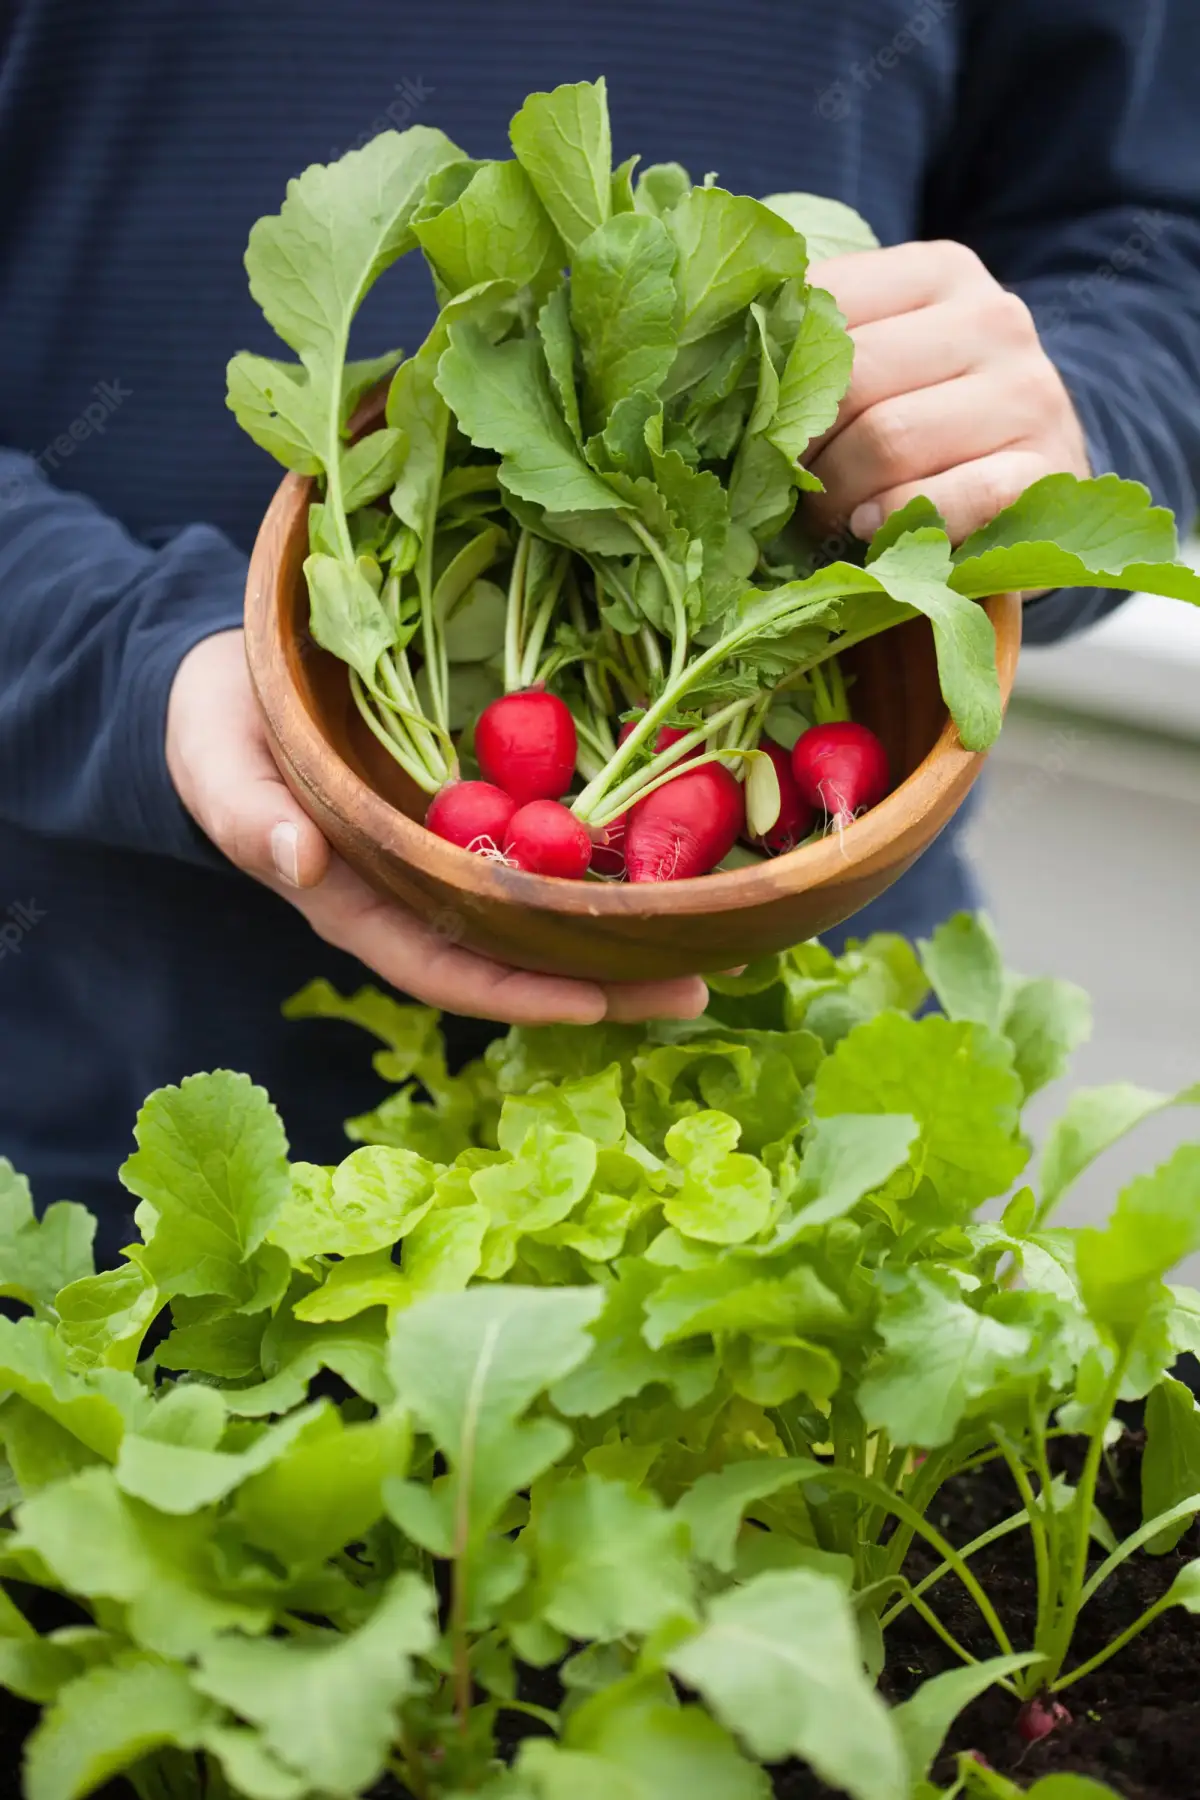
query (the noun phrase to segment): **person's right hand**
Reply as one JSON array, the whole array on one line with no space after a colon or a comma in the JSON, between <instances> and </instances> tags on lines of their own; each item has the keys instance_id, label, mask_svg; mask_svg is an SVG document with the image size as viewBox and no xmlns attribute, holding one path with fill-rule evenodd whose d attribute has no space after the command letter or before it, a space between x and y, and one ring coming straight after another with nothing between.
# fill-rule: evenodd
<instances>
[{"instance_id":1,"label":"person's right hand","mask_svg":"<svg viewBox=\"0 0 1200 1800\"><path fill-rule=\"evenodd\" d=\"M184 658L174 680L168 708L166 751L170 776L185 807L204 832L236 866L294 904L321 938L359 959L387 983L425 1003L460 1015L526 1024L573 1023L695 1017L704 1009L708 993L700 977L607 986L513 969L474 954L427 927L402 908L376 894L333 852L318 828L289 792L272 757L246 669L242 632L235 629L202 640Z\"/></svg>"}]
</instances>

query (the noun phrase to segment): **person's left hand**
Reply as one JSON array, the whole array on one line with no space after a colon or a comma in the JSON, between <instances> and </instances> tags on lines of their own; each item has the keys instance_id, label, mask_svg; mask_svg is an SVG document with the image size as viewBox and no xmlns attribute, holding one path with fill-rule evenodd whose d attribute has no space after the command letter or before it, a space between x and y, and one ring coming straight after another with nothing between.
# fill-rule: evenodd
<instances>
[{"instance_id":1,"label":"person's left hand","mask_svg":"<svg viewBox=\"0 0 1200 1800\"><path fill-rule=\"evenodd\" d=\"M1062 378L1042 347L1028 306L996 281L973 251L955 242L918 242L831 259L813 267L809 279L834 294L856 346L852 382L835 424L804 460L827 491L808 498L809 517L819 532L836 535L847 527L859 539L869 539L888 514L920 493L936 503L956 544L988 522L1036 479L1053 472L1091 474L1084 433Z\"/></svg>"}]
</instances>

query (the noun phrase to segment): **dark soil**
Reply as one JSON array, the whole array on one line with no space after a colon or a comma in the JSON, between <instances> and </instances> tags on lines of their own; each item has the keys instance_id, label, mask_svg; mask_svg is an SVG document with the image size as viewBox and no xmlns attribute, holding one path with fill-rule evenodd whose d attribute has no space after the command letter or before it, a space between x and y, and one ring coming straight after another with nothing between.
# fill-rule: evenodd
<instances>
[{"instance_id":1,"label":"dark soil","mask_svg":"<svg viewBox=\"0 0 1200 1800\"><path fill-rule=\"evenodd\" d=\"M1064 1694L1073 1720L1034 1746L1025 1746L1015 1734L1016 1701L995 1687L961 1715L935 1774L952 1779L954 1753L974 1748L997 1770L1024 1784L1051 1773L1073 1773L1107 1783L1126 1800L1193 1800L1200 1791L1200 1698L1195 1677L1200 1654L1200 1619L1174 1608L1103 1667ZM1067 1670L1095 1654L1165 1591L1182 1565L1200 1553L1200 1527L1191 1528L1174 1553L1164 1556L1137 1555L1119 1568L1081 1615ZM1032 1641L1036 1593L1028 1542L1019 1532L971 1561L1018 1651ZM992 1467L946 1487L935 1523L952 1542L964 1544L1019 1507L1007 1471ZM910 1608L887 1633L888 1669L880 1686L890 1700L903 1701L926 1678L956 1664L952 1654ZM1114 1460L1118 1486L1105 1474L1099 1504L1119 1540L1141 1521L1138 1472L1142 1439L1131 1432L1117 1447ZM929 1595L945 1625L980 1659L998 1654L969 1597L949 1577ZM800 1766L779 1770L774 1787L779 1800L835 1800L835 1792ZM1077 1471L1077 1447L1071 1444L1058 1461L1073 1476ZM929 1569L934 1561L919 1550L911 1558L913 1573Z\"/></svg>"},{"instance_id":2,"label":"dark soil","mask_svg":"<svg viewBox=\"0 0 1200 1800\"><path fill-rule=\"evenodd\" d=\"M1109 1664L1068 1690L1072 1721L1035 1746L1023 1746L1015 1731L1016 1702L995 1687L960 1716L936 1775L951 1779L954 1752L971 1749L1024 1786L1049 1773L1076 1773L1107 1783L1126 1800L1194 1800L1200 1792L1200 1698L1195 1675L1200 1662L1200 1620L1176 1609L1162 1618ZM1069 1667L1090 1658L1167 1589L1182 1564L1200 1554L1200 1527L1193 1527L1170 1556L1136 1555L1115 1574L1081 1616ZM971 1562L1018 1650L1031 1642L1036 1600L1027 1539L1016 1533ZM1018 1503L1006 1471L990 1467L947 1487L933 1521L952 1542L964 1544L1016 1509ZM935 1634L910 1610L889 1630L883 1691L893 1703L905 1699L927 1678L957 1663ZM1129 1431L1114 1455L1116 1482L1105 1472L1100 1505L1119 1540L1140 1523L1138 1471L1141 1436ZM944 1623L980 1659L997 1653L969 1597L948 1576L930 1596ZM15 1794L21 1743L37 1717L37 1709L5 1694L0 1702L0 1794ZM800 1765L775 1770L776 1800L845 1800ZM13 1593L32 1620L44 1631L80 1617L69 1604L37 1590ZM554 1706L553 1676L536 1675L526 1698ZM133 1800L132 1790L121 1780L102 1789L95 1800ZM371 1800L405 1800L401 1789L389 1778L375 1790ZM1068 1475L1077 1473L1077 1447L1068 1444L1057 1460ZM921 1547L910 1558L910 1573L919 1576L933 1565Z\"/></svg>"}]
</instances>

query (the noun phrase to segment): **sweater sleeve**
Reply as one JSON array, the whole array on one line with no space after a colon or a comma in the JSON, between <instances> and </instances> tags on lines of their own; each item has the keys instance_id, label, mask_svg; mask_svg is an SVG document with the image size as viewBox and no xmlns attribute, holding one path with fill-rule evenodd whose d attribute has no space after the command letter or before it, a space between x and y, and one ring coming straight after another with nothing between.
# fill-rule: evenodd
<instances>
[{"instance_id":1,"label":"sweater sleeve","mask_svg":"<svg viewBox=\"0 0 1200 1800\"><path fill-rule=\"evenodd\" d=\"M1200 116L1195 86L1200 64L1200 6L1193 0L1068 0L1049 6L1045 0L966 0L960 24L964 38L957 111L927 197L929 236L954 236L974 247L997 277L1026 300L1079 412L1096 470L1142 481L1188 532L1195 520L1200 479ZM1051 642L1096 621L1123 601L1118 593L1069 590L1048 595L1027 607L1026 636L1033 643Z\"/></svg>"},{"instance_id":2,"label":"sweater sleeve","mask_svg":"<svg viewBox=\"0 0 1200 1800\"><path fill-rule=\"evenodd\" d=\"M0 818L41 834L168 854L210 864L214 855L178 801L165 764L165 720L171 682L183 656L199 639L241 623L247 560L218 531L203 525L188 526L156 550L140 544L88 499L51 487L30 457L0 450Z\"/></svg>"}]
</instances>

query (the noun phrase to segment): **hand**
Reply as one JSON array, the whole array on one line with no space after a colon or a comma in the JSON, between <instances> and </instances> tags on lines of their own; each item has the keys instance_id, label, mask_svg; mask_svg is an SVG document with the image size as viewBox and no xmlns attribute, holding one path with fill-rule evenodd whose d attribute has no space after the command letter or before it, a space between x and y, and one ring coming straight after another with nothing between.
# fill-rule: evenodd
<instances>
[{"instance_id":1,"label":"hand","mask_svg":"<svg viewBox=\"0 0 1200 1800\"><path fill-rule=\"evenodd\" d=\"M831 292L847 319L855 349L852 383L836 423L805 460L827 490L808 502L817 530L834 535L848 526L855 536L866 541L890 513L920 493L938 505L956 545L1014 501L1030 483L1051 472L1091 474L1083 431L1061 376L1043 349L1027 305L995 280L972 250L953 242L916 243L835 258L815 266L810 279Z\"/></svg>"},{"instance_id":2,"label":"hand","mask_svg":"<svg viewBox=\"0 0 1200 1800\"><path fill-rule=\"evenodd\" d=\"M381 898L334 855L320 831L291 795L274 764L249 680L241 631L226 631L202 641L183 659L173 684L168 709L166 750L169 772L183 804L210 839L238 867L296 906L320 937L363 962L387 983L430 1005L467 1016L530 1024L618 1021L697 1016L708 1001L705 985L699 977L606 986L510 969L444 940L394 903Z\"/></svg>"}]
</instances>

